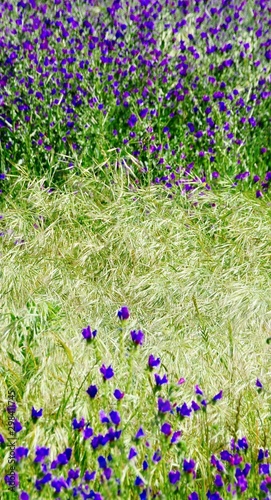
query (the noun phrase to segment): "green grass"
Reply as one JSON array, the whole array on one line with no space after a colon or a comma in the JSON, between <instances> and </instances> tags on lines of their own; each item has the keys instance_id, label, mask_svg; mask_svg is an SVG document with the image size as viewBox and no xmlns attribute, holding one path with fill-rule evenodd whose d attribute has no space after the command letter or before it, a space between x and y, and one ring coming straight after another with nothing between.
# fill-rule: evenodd
<instances>
[{"instance_id":1,"label":"green grass","mask_svg":"<svg viewBox=\"0 0 271 500\"><path fill-rule=\"evenodd\" d=\"M270 335L270 280L271 208L269 204L255 199L253 194L231 192L209 193L203 198L195 193L191 199L180 196L170 200L161 186L142 188L135 193L128 190L117 172L112 187L98 182L95 176L82 178L76 194L72 183L61 192L47 193L34 180L29 190L23 180L15 198L11 192L4 199L2 228L10 233L1 238L1 299L0 392L3 405L9 388L16 390L18 408L17 417L22 423L29 420L32 405L36 408L44 407L44 415L39 423L18 434L19 446L47 445L51 447L53 457L71 443L71 418L75 416L96 422L98 409L108 410L116 405L111 394L116 386L127 392L121 403L121 416L130 437L141 424L155 444L160 442L154 419L157 404L150 387L146 367L149 354L159 355L170 380L174 386L173 399L179 404L193 400L193 386L198 383L210 399L223 388L223 399L205 415L197 415L178 424L182 430L187 455L198 461L204 478L201 487L206 489L210 451L217 453L228 445L230 438L246 436L254 448L270 446L270 412L268 396L256 393L255 382L257 376L266 387L270 379L270 352L266 340ZM101 386L100 365L112 363L116 377L105 385L93 408L85 391L92 382ZM130 344L129 331L141 328L145 334L145 342L129 362L125 355ZM95 342L88 346L82 341L81 330L88 324L99 331ZM122 332L116 313L122 304L127 304L132 313ZM129 485L130 468L123 471L127 492L125 498L137 498ZM168 455L168 471L176 461L176 453L173 449ZM5 433L6 422L4 418L0 422L0 432ZM162 397L169 396L170 387L162 389ZM185 377L186 383L180 386L176 385L180 377ZM14 245L14 239L23 239L25 243ZM4 458L2 468L7 466Z\"/></svg>"}]
</instances>

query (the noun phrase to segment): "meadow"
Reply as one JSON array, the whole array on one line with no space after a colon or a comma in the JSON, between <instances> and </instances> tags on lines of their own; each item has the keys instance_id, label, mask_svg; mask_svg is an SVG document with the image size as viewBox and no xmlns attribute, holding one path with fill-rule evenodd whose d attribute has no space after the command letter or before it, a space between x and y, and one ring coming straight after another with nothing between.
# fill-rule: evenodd
<instances>
[{"instance_id":1,"label":"meadow","mask_svg":"<svg viewBox=\"0 0 271 500\"><path fill-rule=\"evenodd\" d=\"M0 430L0 500L95 499L226 500L236 498L251 500L271 499L270 451L271 447L270 353L271 333L270 261L271 235L271 154L270 141L271 103L271 6L268 0L175 0L53 0L44 4L37 0L13 0L0 3L0 255L1 259Z\"/></svg>"}]
</instances>

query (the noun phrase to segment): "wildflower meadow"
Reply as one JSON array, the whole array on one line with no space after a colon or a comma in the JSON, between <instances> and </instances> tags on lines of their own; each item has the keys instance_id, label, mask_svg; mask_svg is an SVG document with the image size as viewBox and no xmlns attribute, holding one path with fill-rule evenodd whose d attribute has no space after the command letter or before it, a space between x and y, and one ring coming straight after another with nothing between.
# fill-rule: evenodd
<instances>
[{"instance_id":1,"label":"wildflower meadow","mask_svg":"<svg viewBox=\"0 0 271 500\"><path fill-rule=\"evenodd\" d=\"M140 499L181 500L271 500L271 361L271 249L271 0L9 0L0 2L0 387L0 500Z\"/></svg>"}]
</instances>

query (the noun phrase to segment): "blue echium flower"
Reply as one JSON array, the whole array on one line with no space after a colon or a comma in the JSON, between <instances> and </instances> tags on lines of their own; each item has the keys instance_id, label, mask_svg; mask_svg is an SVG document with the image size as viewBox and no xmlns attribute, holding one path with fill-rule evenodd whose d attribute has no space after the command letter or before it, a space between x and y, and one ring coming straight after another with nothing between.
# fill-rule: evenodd
<instances>
[{"instance_id":1,"label":"blue echium flower","mask_svg":"<svg viewBox=\"0 0 271 500\"><path fill-rule=\"evenodd\" d=\"M93 481L95 479L96 475L96 471L91 472L87 471L86 471L83 477L86 482Z\"/></svg>"},{"instance_id":2,"label":"blue echium flower","mask_svg":"<svg viewBox=\"0 0 271 500\"><path fill-rule=\"evenodd\" d=\"M130 316L130 314L129 310L127 306L122 306L118 312L117 314L120 320L123 321L127 320Z\"/></svg>"},{"instance_id":3,"label":"blue echium flower","mask_svg":"<svg viewBox=\"0 0 271 500\"><path fill-rule=\"evenodd\" d=\"M167 437L169 437L172 433L172 431L171 424L167 422L164 422L161 427L160 429L161 433L162 433Z\"/></svg>"},{"instance_id":4,"label":"blue echium flower","mask_svg":"<svg viewBox=\"0 0 271 500\"><path fill-rule=\"evenodd\" d=\"M134 485L139 487L143 487L145 484L142 478L138 476L136 476L136 478L134 482Z\"/></svg>"},{"instance_id":5,"label":"blue echium flower","mask_svg":"<svg viewBox=\"0 0 271 500\"><path fill-rule=\"evenodd\" d=\"M221 399L222 399L223 395L223 391L222 390L212 398L212 401L215 402Z\"/></svg>"},{"instance_id":6,"label":"blue echium flower","mask_svg":"<svg viewBox=\"0 0 271 500\"><path fill-rule=\"evenodd\" d=\"M68 488L68 484L67 483L64 479L63 477L59 477L61 478L56 478L51 481L51 487L55 489L55 492L53 493L60 493L62 489L66 489Z\"/></svg>"},{"instance_id":7,"label":"blue echium flower","mask_svg":"<svg viewBox=\"0 0 271 500\"><path fill-rule=\"evenodd\" d=\"M167 375L165 373L161 378L159 374L155 373L154 375L156 384L156 386L160 387L161 386L168 383Z\"/></svg>"},{"instance_id":8,"label":"blue echium flower","mask_svg":"<svg viewBox=\"0 0 271 500\"><path fill-rule=\"evenodd\" d=\"M128 122L127 122L130 127L134 127L136 124L138 120L135 114L131 114L131 115L128 120Z\"/></svg>"},{"instance_id":9,"label":"blue echium flower","mask_svg":"<svg viewBox=\"0 0 271 500\"><path fill-rule=\"evenodd\" d=\"M105 410L100 410L99 413L100 422L103 424L110 424L110 420L109 418L104 411Z\"/></svg>"},{"instance_id":10,"label":"blue echium flower","mask_svg":"<svg viewBox=\"0 0 271 500\"><path fill-rule=\"evenodd\" d=\"M2 434L0 434L0 446L5 444L5 440Z\"/></svg>"},{"instance_id":11,"label":"blue echium flower","mask_svg":"<svg viewBox=\"0 0 271 500\"><path fill-rule=\"evenodd\" d=\"M137 454L138 454L136 449L135 447L131 447L128 455L128 460L130 460L137 456Z\"/></svg>"},{"instance_id":12,"label":"blue echium flower","mask_svg":"<svg viewBox=\"0 0 271 500\"><path fill-rule=\"evenodd\" d=\"M178 415L182 418L186 417L190 417L191 412L192 410L188 408L187 404L185 403L183 403L183 405L181 407L177 406L176 409Z\"/></svg>"},{"instance_id":13,"label":"blue echium flower","mask_svg":"<svg viewBox=\"0 0 271 500\"><path fill-rule=\"evenodd\" d=\"M195 472L196 462L193 460L192 459L188 460L184 459L183 464L183 468L184 472L190 474L192 473L194 476L195 478Z\"/></svg>"},{"instance_id":14,"label":"blue echium flower","mask_svg":"<svg viewBox=\"0 0 271 500\"><path fill-rule=\"evenodd\" d=\"M193 492L189 495L188 500L199 500L199 497L197 493L195 492Z\"/></svg>"},{"instance_id":15,"label":"blue echium flower","mask_svg":"<svg viewBox=\"0 0 271 500\"><path fill-rule=\"evenodd\" d=\"M30 498L27 492L23 491L20 493L20 495L19 499L22 500L30 500Z\"/></svg>"},{"instance_id":16,"label":"blue echium flower","mask_svg":"<svg viewBox=\"0 0 271 500\"><path fill-rule=\"evenodd\" d=\"M22 426L20 422L16 419L15 419L13 423L14 432L17 433L21 431L22 430Z\"/></svg>"},{"instance_id":17,"label":"blue echium flower","mask_svg":"<svg viewBox=\"0 0 271 500\"><path fill-rule=\"evenodd\" d=\"M79 422L75 417L72 421L72 426L74 430L78 430L80 431L84 428L85 424L85 420L83 417Z\"/></svg>"},{"instance_id":18,"label":"blue echium flower","mask_svg":"<svg viewBox=\"0 0 271 500\"><path fill-rule=\"evenodd\" d=\"M66 465L69 461L71 457L72 453L72 449L70 448L66 448L66 450L58 455L56 460L53 461L51 465L51 469L56 469L54 468L60 467Z\"/></svg>"},{"instance_id":19,"label":"blue echium flower","mask_svg":"<svg viewBox=\"0 0 271 500\"><path fill-rule=\"evenodd\" d=\"M41 491L46 483L50 482L52 478L52 474L50 473L48 473L44 475L43 478L39 479L38 478L35 482L35 488L39 491Z\"/></svg>"},{"instance_id":20,"label":"blue echium flower","mask_svg":"<svg viewBox=\"0 0 271 500\"><path fill-rule=\"evenodd\" d=\"M93 436L94 433L93 428L88 425L87 425L83 431L83 436L84 440L86 440Z\"/></svg>"},{"instance_id":21,"label":"blue echium flower","mask_svg":"<svg viewBox=\"0 0 271 500\"><path fill-rule=\"evenodd\" d=\"M50 450L49 448L43 447L37 447L36 450L36 456L34 460L34 462L39 463L39 462L43 462L45 458L49 456Z\"/></svg>"},{"instance_id":22,"label":"blue echium flower","mask_svg":"<svg viewBox=\"0 0 271 500\"><path fill-rule=\"evenodd\" d=\"M123 398L125 394L125 393L120 391L119 389L115 389L114 393L113 394L116 399L119 400L123 399Z\"/></svg>"},{"instance_id":23,"label":"blue echium flower","mask_svg":"<svg viewBox=\"0 0 271 500\"><path fill-rule=\"evenodd\" d=\"M260 462L264 460L264 458L268 458L269 456L269 451L267 450L260 449L258 453L257 461Z\"/></svg>"},{"instance_id":24,"label":"blue echium flower","mask_svg":"<svg viewBox=\"0 0 271 500\"><path fill-rule=\"evenodd\" d=\"M100 372L103 376L103 380L105 381L110 379L110 378L114 377L114 373L113 369L110 364L107 368L104 364L103 364L101 368L100 367Z\"/></svg>"},{"instance_id":25,"label":"blue echium flower","mask_svg":"<svg viewBox=\"0 0 271 500\"><path fill-rule=\"evenodd\" d=\"M96 385L90 385L86 391L90 398L93 399L94 399L98 392L98 389Z\"/></svg>"},{"instance_id":26,"label":"blue echium flower","mask_svg":"<svg viewBox=\"0 0 271 500\"><path fill-rule=\"evenodd\" d=\"M28 448L24 447L17 447L14 452L15 459L18 463L23 458L28 456L29 451Z\"/></svg>"},{"instance_id":27,"label":"blue echium flower","mask_svg":"<svg viewBox=\"0 0 271 500\"><path fill-rule=\"evenodd\" d=\"M34 406L33 408L32 406L31 416L33 421L35 422L40 418L41 418L43 414L43 410L42 408L39 410L35 410Z\"/></svg>"},{"instance_id":28,"label":"blue echium flower","mask_svg":"<svg viewBox=\"0 0 271 500\"><path fill-rule=\"evenodd\" d=\"M215 457L215 455L212 455L210 461L211 465L217 469L217 471L221 472L225 472L225 468L222 462Z\"/></svg>"},{"instance_id":29,"label":"blue echium flower","mask_svg":"<svg viewBox=\"0 0 271 500\"><path fill-rule=\"evenodd\" d=\"M216 474L214 481L214 485L218 488L222 488L224 485L224 483L221 475L220 474Z\"/></svg>"},{"instance_id":30,"label":"blue echium flower","mask_svg":"<svg viewBox=\"0 0 271 500\"><path fill-rule=\"evenodd\" d=\"M161 460L162 456L160 450L157 450L154 454L152 458L153 462L157 463Z\"/></svg>"},{"instance_id":31,"label":"blue echium flower","mask_svg":"<svg viewBox=\"0 0 271 500\"><path fill-rule=\"evenodd\" d=\"M101 469L105 469L107 466L107 462L105 457L101 455L102 456L99 456L97 460L98 462L98 464Z\"/></svg>"},{"instance_id":32,"label":"blue echium flower","mask_svg":"<svg viewBox=\"0 0 271 500\"><path fill-rule=\"evenodd\" d=\"M144 429L143 431L142 427L140 427L135 435L135 439L137 440L145 436Z\"/></svg>"},{"instance_id":33,"label":"blue echium flower","mask_svg":"<svg viewBox=\"0 0 271 500\"><path fill-rule=\"evenodd\" d=\"M168 475L169 479L169 482L174 485L175 484L180 481L180 479L181 475L179 470L174 470L176 471L171 470L173 471L170 471Z\"/></svg>"},{"instance_id":34,"label":"blue echium flower","mask_svg":"<svg viewBox=\"0 0 271 500\"><path fill-rule=\"evenodd\" d=\"M180 439L181 435L182 437L182 432L180 429L179 431L175 431L172 435L170 443L173 445L174 444L178 443Z\"/></svg>"},{"instance_id":35,"label":"blue echium flower","mask_svg":"<svg viewBox=\"0 0 271 500\"><path fill-rule=\"evenodd\" d=\"M160 362L160 357L156 358L151 354L149 357L148 362L148 366L151 371L154 368L159 366L161 361Z\"/></svg>"},{"instance_id":36,"label":"blue echium flower","mask_svg":"<svg viewBox=\"0 0 271 500\"><path fill-rule=\"evenodd\" d=\"M169 400L165 400L165 402L162 398L158 398L158 412L160 413L164 413L171 412L172 408L171 404Z\"/></svg>"},{"instance_id":37,"label":"blue echium flower","mask_svg":"<svg viewBox=\"0 0 271 500\"><path fill-rule=\"evenodd\" d=\"M134 330L130 332L131 338L133 342L136 346L141 345L143 344L144 340L145 337L143 332L141 330L135 331L137 330Z\"/></svg>"},{"instance_id":38,"label":"blue echium flower","mask_svg":"<svg viewBox=\"0 0 271 500\"><path fill-rule=\"evenodd\" d=\"M83 328L82 333L83 338L88 342L92 341L96 336L97 334L97 330L94 330L92 331L89 325L85 328Z\"/></svg>"},{"instance_id":39,"label":"blue echium flower","mask_svg":"<svg viewBox=\"0 0 271 500\"><path fill-rule=\"evenodd\" d=\"M119 412L112 410L109 414L110 419L113 425L117 426L119 425L121 421L121 416L120 418Z\"/></svg>"},{"instance_id":40,"label":"blue echium flower","mask_svg":"<svg viewBox=\"0 0 271 500\"><path fill-rule=\"evenodd\" d=\"M263 386L259 379L257 378L256 382L255 384L258 391L259 392L261 392L263 388Z\"/></svg>"},{"instance_id":41,"label":"blue echium flower","mask_svg":"<svg viewBox=\"0 0 271 500\"><path fill-rule=\"evenodd\" d=\"M193 400L192 399L191 406L192 410L195 412L200 410L201 409L199 405Z\"/></svg>"},{"instance_id":42,"label":"blue echium flower","mask_svg":"<svg viewBox=\"0 0 271 500\"><path fill-rule=\"evenodd\" d=\"M17 472L15 472L14 475L5 475L4 478L5 483L13 487L18 488L19 484L19 476Z\"/></svg>"}]
</instances>

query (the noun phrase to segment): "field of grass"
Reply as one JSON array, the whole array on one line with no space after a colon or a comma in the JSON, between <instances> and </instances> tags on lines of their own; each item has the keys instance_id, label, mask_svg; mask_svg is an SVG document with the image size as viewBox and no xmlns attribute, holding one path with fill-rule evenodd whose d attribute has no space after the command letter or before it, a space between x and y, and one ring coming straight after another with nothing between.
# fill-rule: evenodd
<instances>
[{"instance_id":1,"label":"field of grass","mask_svg":"<svg viewBox=\"0 0 271 500\"><path fill-rule=\"evenodd\" d=\"M183 500L271 499L271 476L269 452L271 448L270 371L271 312L270 277L271 220L270 83L271 10L269 2L135 0L131 1L57 0L43 4L36 0L8 1L0 5L0 183L1 333L0 356L0 500L140 499Z\"/></svg>"}]
</instances>

